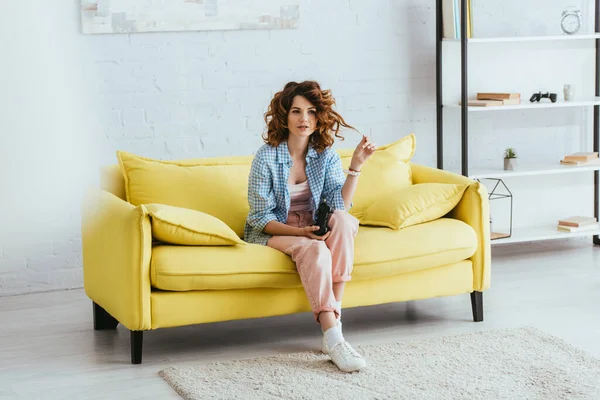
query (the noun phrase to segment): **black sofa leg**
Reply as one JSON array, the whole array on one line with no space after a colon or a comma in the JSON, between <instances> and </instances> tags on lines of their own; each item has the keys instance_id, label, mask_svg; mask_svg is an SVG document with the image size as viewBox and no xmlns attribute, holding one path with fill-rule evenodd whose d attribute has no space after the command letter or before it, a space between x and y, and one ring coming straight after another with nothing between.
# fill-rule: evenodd
<instances>
[{"instance_id":1,"label":"black sofa leg","mask_svg":"<svg viewBox=\"0 0 600 400\"><path fill-rule=\"evenodd\" d=\"M100 306L94 302L93 305L93 310L94 330L109 330L116 329L117 325L118 325L118 321L114 318Z\"/></svg>"},{"instance_id":2,"label":"black sofa leg","mask_svg":"<svg viewBox=\"0 0 600 400\"><path fill-rule=\"evenodd\" d=\"M473 318L474 322L479 322L483 321L483 296L482 298L483 293L481 292L475 291L471 293L471 299Z\"/></svg>"},{"instance_id":3,"label":"black sofa leg","mask_svg":"<svg viewBox=\"0 0 600 400\"><path fill-rule=\"evenodd\" d=\"M131 364L141 364L142 360L142 353L143 335L143 331L131 331L130 335L131 349Z\"/></svg>"}]
</instances>

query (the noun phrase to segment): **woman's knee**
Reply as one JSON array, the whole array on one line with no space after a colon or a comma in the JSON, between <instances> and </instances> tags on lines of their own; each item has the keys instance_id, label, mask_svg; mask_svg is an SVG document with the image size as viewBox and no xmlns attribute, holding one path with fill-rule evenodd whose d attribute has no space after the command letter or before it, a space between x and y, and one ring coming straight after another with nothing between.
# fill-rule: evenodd
<instances>
[{"instance_id":1,"label":"woman's knee","mask_svg":"<svg viewBox=\"0 0 600 400\"><path fill-rule=\"evenodd\" d=\"M324 241L317 240L313 240L305 251L309 253L314 265L314 268L321 269L328 271L331 271L332 265L332 261L331 252Z\"/></svg>"},{"instance_id":2,"label":"woman's knee","mask_svg":"<svg viewBox=\"0 0 600 400\"><path fill-rule=\"evenodd\" d=\"M330 218L330 225L331 229L341 230L345 230L349 231L353 234L356 234L359 225L359 221L354 216L343 210L334 210L334 211Z\"/></svg>"}]
</instances>

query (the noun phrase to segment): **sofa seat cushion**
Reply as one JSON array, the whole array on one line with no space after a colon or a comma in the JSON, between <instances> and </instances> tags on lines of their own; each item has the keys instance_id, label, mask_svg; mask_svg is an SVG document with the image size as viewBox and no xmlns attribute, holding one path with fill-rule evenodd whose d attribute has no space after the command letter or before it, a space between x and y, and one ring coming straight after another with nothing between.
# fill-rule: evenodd
<instances>
[{"instance_id":1,"label":"sofa seat cushion","mask_svg":"<svg viewBox=\"0 0 600 400\"><path fill-rule=\"evenodd\" d=\"M289 256L277 250L258 244L248 243L244 246L187 246L157 245L153 247L150 270L152 286L158 289L173 291L208 290L216 290L239 289L261 287L286 288L301 285L294 263Z\"/></svg>"},{"instance_id":2,"label":"sofa seat cushion","mask_svg":"<svg viewBox=\"0 0 600 400\"><path fill-rule=\"evenodd\" d=\"M289 288L302 286L294 264L290 257L272 248L255 244L248 244L244 246L186 246L158 245L153 247L151 266L151 283L154 288L171 291L245 289L248 288ZM448 218L444 218L395 231L384 227L360 227L355 242L355 263L352 280L363 280L381 278L455 263L471 257L477 248L476 234L470 226L461 221Z\"/></svg>"},{"instance_id":3,"label":"sofa seat cushion","mask_svg":"<svg viewBox=\"0 0 600 400\"><path fill-rule=\"evenodd\" d=\"M436 220L412 226L398 230L382 227L361 226L355 242L355 260L353 278L357 280L372 279L447 265L470 258L475 253L478 243L476 234L472 227L462 221L450 218L441 218Z\"/></svg>"}]
</instances>

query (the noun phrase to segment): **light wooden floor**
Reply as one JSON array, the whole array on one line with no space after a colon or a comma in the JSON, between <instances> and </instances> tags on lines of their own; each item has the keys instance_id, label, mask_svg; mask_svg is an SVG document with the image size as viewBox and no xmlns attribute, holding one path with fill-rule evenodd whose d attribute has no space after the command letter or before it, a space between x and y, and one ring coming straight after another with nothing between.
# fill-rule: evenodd
<instances>
[{"instance_id":1,"label":"light wooden floor","mask_svg":"<svg viewBox=\"0 0 600 400\"><path fill-rule=\"evenodd\" d=\"M321 332L308 313L258 320L249 320L161 330L145 333L143 365L130 365L129 332L120 326L116 331L93 332L91 305L82 290L0 298L0 398L47 399L175 399L179 398L157 374L160 369L170 365L259 356L318 349ZM484 322L472 323L469 295L343 310L345 338L355 345L415 340L429 337L490 329L499 327L534 326L555 335L600 357L600 250L587 242L567 241L496 247L493 252L492 289L484 293Z\"/></svg>"}]
</instances>

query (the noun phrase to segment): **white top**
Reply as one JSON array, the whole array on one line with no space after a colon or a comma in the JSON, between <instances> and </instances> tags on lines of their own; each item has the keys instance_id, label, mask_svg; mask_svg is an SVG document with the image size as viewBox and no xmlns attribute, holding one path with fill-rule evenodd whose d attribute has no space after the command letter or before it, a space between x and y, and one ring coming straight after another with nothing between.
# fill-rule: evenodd
<instances>
[{"instance_id":1,"label":"white top","mask_svg":"<svg viewBox=\"0 0 600 400\"><path fill-rule=\"evenodd\" d=\"M290 193L291 203L289 212L311 211L310 198L311 200L311 193L310 189L308 185L308 180L298 184L288 184L288 188Z\"/></svg>"}]
</instances>

